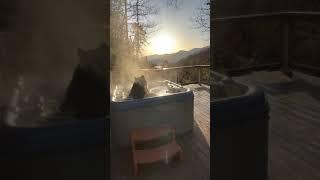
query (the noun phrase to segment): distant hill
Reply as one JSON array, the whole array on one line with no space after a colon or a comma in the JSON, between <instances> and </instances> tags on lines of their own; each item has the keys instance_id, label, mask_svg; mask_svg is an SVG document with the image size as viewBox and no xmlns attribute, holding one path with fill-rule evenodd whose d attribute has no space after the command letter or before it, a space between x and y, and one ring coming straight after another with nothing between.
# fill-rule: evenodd
<instances>
[{"instance_id":1,"label":"distant hill","mask_svg":"<svg viewBox=\"0 0 320 180\"><path fill-rule=\"evenodd\" d=\"M191 55L188 56L182 59L173 65L174 66L180 66L197 65L210 65L210 49L211 48L207 47L205 48L204 48L200 51Z\"/></svg>"},{"instance_id":2,"label":"distant hill","mask_svg":"<svg viewBox=\"0 0 320 180\"><path fill-rule=\"evenodd\" d=\"M208 45L207 47L199 48L195 48L188 51L182 51L184 50L179 51L176 53L160 55L151 55L146 57L149 62L154 65L161 65L166 61L170 64L168 65L176 64L181 60L187 57L192 55L197 54L210 48L209 47Z\"/></svg>"}]
</instances>

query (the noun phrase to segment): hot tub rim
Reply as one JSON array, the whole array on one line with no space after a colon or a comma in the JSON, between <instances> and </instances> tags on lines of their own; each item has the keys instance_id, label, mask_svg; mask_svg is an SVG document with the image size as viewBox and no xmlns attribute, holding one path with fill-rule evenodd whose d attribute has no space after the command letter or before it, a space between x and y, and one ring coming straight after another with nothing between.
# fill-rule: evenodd
<instances>
[{"instance_id":1,"label":"hot tub rim","mask_svg":"<svg viewBox=\"0 0 320 180\"><path fill-rule=\"evenodd\" d=\"M269 115L270 107L264 91L260 88L256 86L248 85L234 80L222 74L213 71L211 72L217 76L220 76L221 81L227 82L231 82L241 86L246 87L245 93L236 96L224 97L210 100L210 105L211 119L213 128L230 128L242 125L253 121L258 119L262 121L266 119L270 119Z\"/></svg>"},{"instance_id":2,"label":"hot tub rim","mask_svg":"<svg viewBox=\"0 0 320 180\"><path fill-rule=\"evenodd\" d=\"M249 90L245 94L237 96L224 98L219 99L210 101L211 117L212 124L214 128L227 128L234 127L254 121L259 120L263 121L265 119L270 119L269 115L270 109L267 99L263 90L255 86L247 86ZM219 119L218 121L215 119Z\"/></svg>"},{"instance_id":3,"label":"hot tub rim","mask_svg":"<svg viewBox=\"0 0 320 180\"><path fill-rule=\"evenodd\" d=\"M111 101L110 104L111 115L113 111L126 111L128 110L142 108L156 106L167 103L183 102L189 99L194 99L194 95L193 91L185 87L186 91L185 92L173 93L168 95L151 97L141 99L137 99L126 101Z\"/></svg>"}]
</instances>

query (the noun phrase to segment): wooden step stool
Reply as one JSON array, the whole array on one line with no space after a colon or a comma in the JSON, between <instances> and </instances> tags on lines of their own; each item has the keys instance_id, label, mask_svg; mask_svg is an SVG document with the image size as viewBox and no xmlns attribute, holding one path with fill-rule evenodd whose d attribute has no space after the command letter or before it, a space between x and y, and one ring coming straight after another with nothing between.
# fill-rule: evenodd
<instances>
[{"instance_id":1,"label":"wooden step stool","mask_svg":"<svg viewBox=\"0 0 320 180\"><path fill-rule=\"evenodd\" d=\"M134 175L138 175L138 164L149 163L155 162L163 160L167 163L169 158L173 157L174 155L179 154L179 157L181 161L183 158L182 151L181 147L177 144L175 135L175 131L174 128L168 127L161 127L159 128L151 128L135 129L131 134L131 142L133 159ZM168 144L162 145L159 147L149 149L145 149L141 150L136 149L136 142L155 140L167 135L170 134L170 141Z\"/></svg>"}]
</instances>

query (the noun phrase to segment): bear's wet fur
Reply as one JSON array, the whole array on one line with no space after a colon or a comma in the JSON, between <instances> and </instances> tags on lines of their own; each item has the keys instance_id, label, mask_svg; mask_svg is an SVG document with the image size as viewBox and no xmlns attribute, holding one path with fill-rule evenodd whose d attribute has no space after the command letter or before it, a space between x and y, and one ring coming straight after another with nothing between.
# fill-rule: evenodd
<instances>
[{"instance_id":1,"label":"bear's wet fur","mask_svg":"<svg viewBox=\"0 0 320 180\"><path fill-rule=\"evenodd\" d=\"M60 108L62 114L69 114L78 118L86 118L105 117L109 109L109 102L107 96L109 88L107 86L109 78L106 76L110 73L107 73L107 46L104 44L99 47L99 48L86 51L78 48L78 54L80 62L76 67L71 81L67 89L64 100Z\"/></svg>"},{"instance_id":2,"label":"bear's wet fur","mask_svg":"<svg viewBox=\"0 0 320 180\"><path fill-rule=\"evenodd\" d=\"M136 78L135 76L135 80L131 89L129 96L128 96L129 98L138 99L144 98L148 93L147 84L145 77L142 75L143 76Z\"/></svg>"}]
</instances>

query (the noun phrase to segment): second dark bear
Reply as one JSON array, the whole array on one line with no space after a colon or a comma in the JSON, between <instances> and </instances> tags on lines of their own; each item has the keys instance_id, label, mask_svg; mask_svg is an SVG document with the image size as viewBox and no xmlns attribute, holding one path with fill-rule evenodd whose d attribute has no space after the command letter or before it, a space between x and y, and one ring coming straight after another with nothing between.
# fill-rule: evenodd
<instances>
[{"instance_id":1,"label":"second dark bear","mask_svg":"<svg viewBox=\"0 0 320 180\"><path fill-rule=\"evenodd\" d=\"M72 79L67 89L64 101L60 108L63 114L70 114L79 118L86 118L105 117L109 111L108 90L108 83L107 62L107 48L105 44L102 44L99 48L91 50L85 51L81 49L78 49L78 53L80 60L80 62L75 69Z\"/></svg>"}]
</instances>

